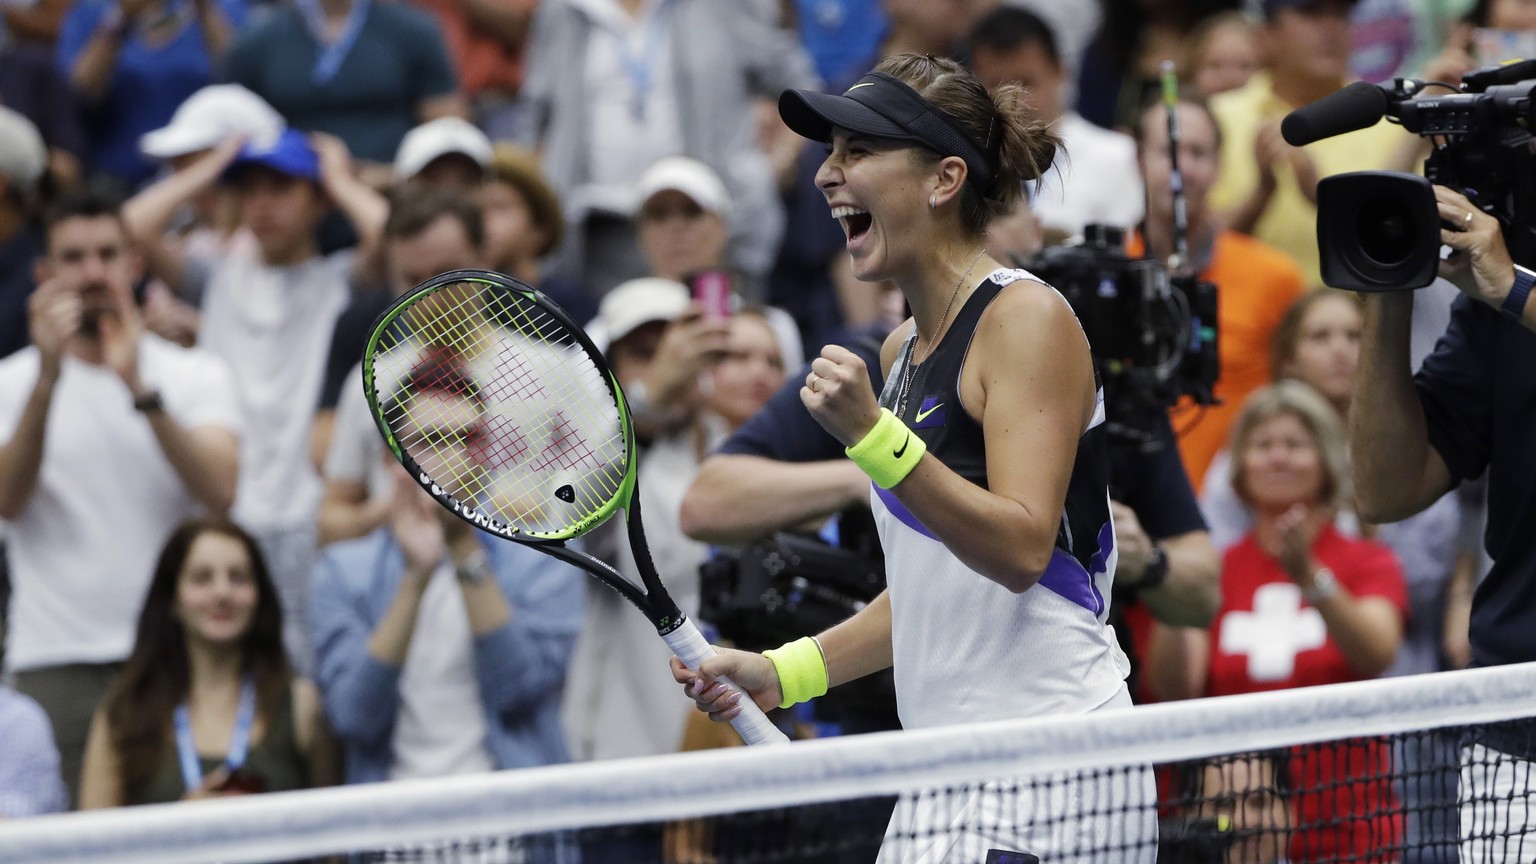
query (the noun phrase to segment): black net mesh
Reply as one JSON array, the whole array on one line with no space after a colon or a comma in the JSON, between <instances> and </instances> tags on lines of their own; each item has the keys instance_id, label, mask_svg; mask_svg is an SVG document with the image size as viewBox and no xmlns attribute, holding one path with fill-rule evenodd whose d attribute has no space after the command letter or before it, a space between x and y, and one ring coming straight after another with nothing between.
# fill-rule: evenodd
<instances>
[{"instance_id":1,"label":"black net mesh","mask_svg":"<svg viewBox=\"0 0 1536 864\"><path fill-rule=\"evenodd\" d=\"M379 861L574 861L646 864L855 864L859 862L1029 862L1031 854L1046 864L1110 864L1115 861L1178 864L1327 864L1350 862L1437 864L1536 861L1536 818L1527 824L1526 803L1536 795L1528 777L1535 721L1519 721L1305 744L1150 765L1129 765L1022 780L993 779L885 796L629 825L596 827L554 834L393 850L366 858Z\"/></svg>"},{"instance_id":2,"label":"black net mesh","mask_svg":"<svg viewBox=\"0 0 1536 864\"><path fill-rule=\"evenodd\" d=\"M1277 692L1057 717L798 742L784 747L726 748L666 756L79 814L0 823L0 861L32 864L322 861L737 864L778 862L916 864L1119 864L1332 864L1336 862L1435 864L1536 861L1536 792L1530 772L1536 744L1531 665Z\"/></svg>"}]
</instances>

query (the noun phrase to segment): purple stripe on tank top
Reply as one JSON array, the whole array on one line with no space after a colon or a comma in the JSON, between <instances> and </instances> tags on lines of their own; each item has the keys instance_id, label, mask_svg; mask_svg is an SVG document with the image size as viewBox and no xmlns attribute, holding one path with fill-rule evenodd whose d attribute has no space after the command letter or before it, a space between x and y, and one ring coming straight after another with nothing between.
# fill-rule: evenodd
<instances>
[{"instance_id":1,"label":"purple stripe on tank top","mask_svg":"<svg viewBox=\"0 0 1536 864\"><path fill-rule=\"evenodd\" d=\"M1041 586L1086 609L1096 617L1104 612L1106 605L1095 579L1069 552L1056 548L1039 582ZM942 542L914 516L906 506L890 491L875 486L876 493L889 512L904 525L936 542ZM1106 522L1098 535L1098 549L1090 560L1094 575L1105 572L1107 559L1113 548L1114 537L1112 524Z\"/></svg>"},{"instance_id":2,"label":"purple stripe on tank top","mask_svg":"<svg viewBox=\"0 0 1536 864\"><path fill-rule=\"evenodd\" d=\"M890 512L894 516L903 524L922 535L939 542L937 537L919 521L895 495L889 490L874 486L876 493L882 502Z\"/></svg>"},{"instance_id":3,"label":"purple stripe on tank top","mask_svg":"<svg viewBox=\"0 0 1536 864\"><path fill-rule=\"evenodd\" d=\"M1106 522L1098 536L1098 549L1090 560L1091 574L1069 553L1059 548L1055 549L1045 572L1039 580L1040 585L1098 616L1103 613L1106 605L1093 575L1105 572L1108 557L1113 548L1114 537L1112 524Z\"/></svg>"}]
</instances>

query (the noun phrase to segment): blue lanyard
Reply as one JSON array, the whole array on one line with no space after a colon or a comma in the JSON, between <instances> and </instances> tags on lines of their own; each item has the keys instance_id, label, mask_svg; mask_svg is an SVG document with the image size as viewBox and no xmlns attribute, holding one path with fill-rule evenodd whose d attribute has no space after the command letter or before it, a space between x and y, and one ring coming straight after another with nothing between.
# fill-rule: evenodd
<instances>
[{"instance_id":1,"label":"blue lanyard","mask_svg":"<svg viewBox=\"0 0 1536 864\"><path fill-rule=\"evenodd\" d=\"M670 6L667 0L658 0L658 4L646 26L642 39L641 50L638 54L631 50L630 41L624 33L615 33L615 39L619 61L631 83L634 90L631 111L637 119L643 119L646 105L654 80L653 76L661 50L661 41L667 30L665 15Z\"/></svg>"},{"instance_id":2,"label":"blue lanyard","mask_svg":"<svg viewBox=\"0 0 1536 864\"><path fill-rule=\"evenodd\" d=\"M335 76L354 45L362 29L372 0L353 0L342 31L334 41L328 41L326 17L315 0L296 0L296 6L306 26L319 47L316 63L312 71L312 82L317 85L327 85Z\"/></svg>"},{"instance_id":3,"label":"blue lanyard","mask_svg":"<svg viewBox=\"0 0 1536 864\"><path fill-rule=\"evenodd\" d=\"M249 750L250 734L255 712L255 689L252 679L247 675L242 684L235 725L232 733L225 765L231 771L238 769L246 760ZM204 779L190 725L188 705L183 701L175 710L173 714L180 763L186 790L193 791L201 788Z\"/></svg>"}]
</instances>

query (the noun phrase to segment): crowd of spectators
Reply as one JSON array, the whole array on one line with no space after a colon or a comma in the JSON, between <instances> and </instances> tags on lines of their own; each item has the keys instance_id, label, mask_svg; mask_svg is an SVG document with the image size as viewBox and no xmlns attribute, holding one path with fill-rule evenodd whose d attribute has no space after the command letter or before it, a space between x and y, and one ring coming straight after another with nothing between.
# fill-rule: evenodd
<instances>
[{"instance_id":1,"label":"crowd of spectators","mask_svg":"<svg viewBox=\"0 0 1536 864\"><path fill-rule=\"evenodd\" d=\"M1403 525L1367 525L1354 510L1344 437L1362 328L1359 304L1320 285L1315 229L1318 180L1343 171L1412 166L1420 143L1388 123L1295 149L1278 136L1283 115L1352 81L1418 73L1445 81L1498 60L1499 34L1536 30L1522 3L1317 0L1103 0L1099 4L1014 0L38 0L5 6L0 46L0 515L5 683L0 686L0 818L65 809L670 752L683 747L689 708L669 685L665 650L643 619L568 565L474 532L425 499L385 454L365 405L358 366L374 316L409 287L449 268L492 267L541 288L582 320L613 362L637 419L650 549L684 611L697 613L699 565L720 549L867 510L867 483L802 415L796 370L827 341L867 352L903 318L888 287L856 282L814 175L824 153L785 130L773 106L784 87L842 88L884 57L903 52L957 57L989 85L1018 81L1066 143L1053 168L988 236L996 257L1017 262L1098 222L1126 229L1130 254L1167 259L1174 247L1167 113L1147 103L1165 60L1180 72L1179 149L1192 269L1219 288L1220 404L1173 406L1166 454L1184 468L1136 484L1143 501L1169 500L1180 521L1117 505L1127 596L1143 701L1433 671L1467 664L1466 601L1485 564L1476 548L1481 502L1463 489ZM1299 796L1284 812L1302 825L1292 855L1369 850L1342 835L1319 837L1317 803ZM1415 364L1444 328L1454 287L1438 284L1415 307ZM702 272L728 278L735 312L723 319L694 303L688 283ZM1316 768L1264 757L1243 764L1242 776L1290 771L1293 788ZM632 571L625 544L599 533L590 549Z\"/></svg>"}]
</instances>

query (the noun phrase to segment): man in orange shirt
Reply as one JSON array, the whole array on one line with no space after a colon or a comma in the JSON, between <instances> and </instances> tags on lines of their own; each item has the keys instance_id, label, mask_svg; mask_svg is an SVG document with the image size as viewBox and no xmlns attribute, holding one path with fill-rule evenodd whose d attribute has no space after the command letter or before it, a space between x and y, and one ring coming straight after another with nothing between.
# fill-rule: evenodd
<instances>
[{"instance_id":1,"label":"man in orange shirt","mask_svg":"<svg viewBox=\"0 0 1536 864\"><path fill-rule=\"evenodd\" d=\"M1207 205L1208 192L1219 172L1221 147L1218 128L1208 108L1195 102L1181 102L1177 107L1180 138L1179 162L1186 196L1189 253L1200 278L1217 285L1220 378L1214 390L1221 404L1200 407L1186 399L1172 410L1171 418L1178 435L1182 459L1198 494L1213 456L1227 444L1229 429L1248 394L1271 380L1271 336L1292 302L1306 290L1301 269L1291 258L1249 236L1221 227ZM1135 130L1140 165L1147 192L1147 216L1142 231L1129 239L1127 254L1167 260L1173 249L1173 199L1170 183L1170 152L1165 108L1160 103L1142 112Z\"/></svg>"}]
</instances>

